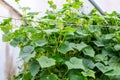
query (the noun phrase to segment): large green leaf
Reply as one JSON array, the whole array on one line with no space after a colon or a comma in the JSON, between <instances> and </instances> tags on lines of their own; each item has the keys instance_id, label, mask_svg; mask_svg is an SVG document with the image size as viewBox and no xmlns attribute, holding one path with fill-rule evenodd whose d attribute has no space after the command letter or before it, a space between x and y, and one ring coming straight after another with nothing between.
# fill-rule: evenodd
<instances>
[{"instance_id":1,"label":"large green leaf","mask_svg":"<svg viewBox=\"0 0 120 80\"><path fill-rule=\"evenodd\" d=\"M22 58L23 58L24 61L27 62L31 59L29 58L35 57L36 53L34 50L33 52L34 48L35 47L29 46L25 46L24 48L23 46L23 50L22 48L19 56Z\"/></svg>"},{"instance_id":2,"label":"large green leaf","mask_svg":"<svg viewBox=\"0 0 120 80\"><path fill-rule=\"evenodd\" d=\"M67 32L73 32L77 31L73 28L69 26L67 27L65 27L64 31Z\"/></svg>"},{"instance_id":3,"label":"large green leaf","mask_svg":"<svg viewBox=\"0 0 120 80\"><path fill-rule=\"evenodd\" d=\"M113 70L111 71L106 72L105 75L112 76L114 77L118 75L119 77L120 75L120 62L118 61L120 61L119 57L114 56L113 55L111 59L110 57L109 63L108 63Z\"/></svg>"},{"instance_id":4,"label":"large green leaf","mask_svg":"<svg viewBox=\"0 0 120 80\"><path fill-rule=\"evenodd\" d=\"M83 52L86 56L87 55L91 57L94 57L95 53L94 49L90 46L89 46L85 48L84 48Z\"/></svg>"},{"instance_id":5,"label":"large green leaf","mask_svg":"<svg viewBox=\"0 0 120 80\"><path fill-rule=\"evenodd\" d=\"M46 56L42 56L38 59L37 60L39 63L41 67L41 68L45 68L50 67L54 65L55 65L55 60L51 58L49 58Z\"/></svg>"},{"instance_id":6,"label":"large green leaf","mask_svg":"<svg viewBox=\"0 0 120 80\"><path fill-rule=\"evenodd\" d=\"M25 27L25 32L30 33L34 33L38 31L33 27Z\"/></svg>"},{"instance_id":7,"label":"large green leaf","mask_svg":"<svg viewBox=\"0 0 120 80\"><path fill-rule=\"evenodd\" d=\"M112 66L106 66L101 63L97 63L95 64L98 69L102 72L104 73L109 71L114 70L110 67Z\"/></svg>"},{"instance_id":8,"label":"large green leaf","mask_svg":"<svg viewBox=\"0 0 120 80\"><path fill-rule=\"evenodd\" d=\"M96 61L104 61L108 58L107 57L108 54L104 52L106 51L102 50L102 53L95 55L95 57L94 57Z\"/></svg>"},{"instance_id":9,"label":"large green leaf","mask_svg":"<svg viewBox=\"0 0 120 80\"><path fill-rule=\"evenodd\" d=\"M87 45L83 42L79 43L81 44L74 44L74 47L72 48L78 49L76 50L80 51L86 47L89 45Z\"/></svg>"},{"instance_id":10,"label":"large green leaf","mask_svg":"<svg viewBox=\"0 0 120 80\"><path fill-rule=\"evenodd\" d=\"M60 30L56 29L47 29L49 30L44 30L44 32L47 32L45 33L50 34L54 32L58 32Z\"/></svg>"},{"instance_id":11,"label":"large green leaf","mask_svg":"<svg viewBox=\"0 0 120 80\"><path fill-rule=\"evenodd\" d=\"M36 40L35 42L36 46L43 46L47 44L48 42L44 39L42 40Z\"/></svg>"},{"instance_id":12,"label":"large green leaf","mask_svg":"<svg viewBox=\"0 0 120 80\"><path fill-rule=\"evenodd\" d=\"M98 41L93 41L95 45L99 47L103 47L104 45L102 42Z\"/></svg>"},{"instance_id":13,"label":"large green leaf","mask_svg":"<svg viewBox=\"0 0 120 80\"><path fill-rule=\"evenodd\" d=\"M59 52L65 54L69 51L73 50L73 49L69 42L67 41L66 41L62 43L58 49Z\"/></svg>"},{"instance_id":14,"label":"large green leaf","mask_svg":"<svg viewBox=\"0 0 120 80\"><path fill-rule=\"evenodd\" d=\"M94 62L90 59L83 59L83 63L85 67L92 69L96 66L95 65Z\"/></svg>"},{"instance_id":15,"label":"large green leaf","mask_svg":"<svg viewBox=\"0 0 120 80\"><path fill-rule=\"evenodd\" d=\"M4 19L2 24L0 24L0 27L2 31L6 34L10 32L12 30L13 26L14 25L10 24L12 22L12 18L7 18L9 19Z\"/></svg>"},{"instance_id":16,"label":"large green leaf","mask_svg":"<svg viewBox=\"0 0 120 80\"><path fill-rule=\"evenodd\" d=\"M110 71L109 71L105 73L105 75L112 76L118 76L116 75L120 76L120 69L115 69Z\"/></svg>"},{"instance_id":17,"label":"large green leaf","mask_svg":"<svg viewBox=\"0 0 120 80\"><path fill-rule=\"evenodd\" d=\"M120 61L119 57L114 56L111 58L110 59L108 63L112 68L113 69L114 69L113 73L114 71L114 74L119 75L120 75L120 73L118 74L117 73L120 69ZM117 72L117 70L118 70L118 71Z\"/></svg>"},{"instance_id":18,"label":"large green leaf","mask_svg":"<svg viewBox=\"0 0 120 80\"><path fill-rule=\"evenodd\" d=\"M31 53L34 49L34 47L30 46L26 46L23 48L23 52L26 53Z\"/></svg>"},{"instance_id":19,"label":"large green leaf","mask_svg":"<svg viewBox=\"0 0 120 80\"><path fill-rule=\"evenodd\" d=\"M77 33L81 36L86 37L90 35L81 31L77 31Z\"/></svg>"},{"instance_id":20,"label":"large green leaf","mask_svg":"<svg viewBox=\"0 0 120 80\"><path fill-rule=\"evenodd\" d=\"M100 27L99 27L96 25L92 26L90 26L89 31L92 33L96 33L100 34L101 32Z\"/></svg>"},{"instance_id":21,"label":"large green leaf","mask_svg":"<svg viewBox=\"0 0 120 80\"><path fill-rule=\"evenodd\" d=\"M116 34L106 34L104 37L104 39L109 39L109 40L113 38L115 35Z\"/></svg>"},{"instance_id":22,"label":"large green leaf","mask_svg":"<svg viewBox=\"0 0 120 80\"><path fill-rule=\"evenodd\" d=\"M68 69L80 69L84 70L85 68L83 64L83 60L75 57L72 57L70 60L65 62L66 66L67 64Z\"/></svg>"},{"instance_id":23,"label":"large green leaf","mask_svg":"<svg viewBox=\"0 0 120 80\"><path fill-rule=\"evenodd\" d=\"M34 61L29 64L29 69L32 75L33 76L34 76L39 72L40 66L38 62L36 61Z\"/></svg>"},{"instance_id":24,"label":"large green leaf","mask_svg":"<svg viewBox=\"0 0 120 80\"><path fill-rule=\"evenodd\" d=\"M19 43L25 43L25 41L26 41L24 37L15 37L10 43L11 46L15 47L19 45Z\"/></svg>"},{"instance_id":25,"label":"large green leaf","mask_svg":"<svg viewBox=\"0 0 120 80\"><path fill-rule=\"evenodd\" d=\"M20 52L20 55L19 56L26 62L28 62L31 58L35 57L36 53L35 51L31 53Z\"/></svg>"},{"instance_id":26,"label":"large green leaf","mask_svg":"<svg viewBox=\"0 0 120 80\"><path fill-rule=\"evenodd\" d=\"M10 43L11 46L16 47L19 43L20 42L19 39L13 39Z\"/></svg>"}]
</instances>

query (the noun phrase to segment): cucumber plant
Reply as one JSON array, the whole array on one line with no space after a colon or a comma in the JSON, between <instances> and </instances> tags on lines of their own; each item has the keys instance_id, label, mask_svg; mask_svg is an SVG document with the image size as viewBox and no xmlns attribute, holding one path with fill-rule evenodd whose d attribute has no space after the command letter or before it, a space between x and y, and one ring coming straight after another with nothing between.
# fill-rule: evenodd
<instances>
[{"instance_id":1,"label":"cucumber plant","mask_svg":"<svg viewBox=\"0 0 120 80\"><path fill-rule=\"evenodd\" d=\"M81 12L80 10L83 5L83 2L79 0L66 0L66 2L60 10L56 10L57 7L52 0L48 1L50 5L51 9L46 11L46 15L34 21L34 16L38 14L34 13L29 13L23 17L26 19L26 24L20 25L19 29L13 30L13 26L11 23L11 19L5 19L3 23L0 24L0 29L4 32L3 37L3 41L7 42L11 45L15 47L19 47L20 49L20 57L23 61L24 62L18 75L14 76L15 80L115 80L120 79L120 45L120 14L119 14L115 12L101 16L95 9L93 10L87 15Z\"/></svg>"}]
</instances>

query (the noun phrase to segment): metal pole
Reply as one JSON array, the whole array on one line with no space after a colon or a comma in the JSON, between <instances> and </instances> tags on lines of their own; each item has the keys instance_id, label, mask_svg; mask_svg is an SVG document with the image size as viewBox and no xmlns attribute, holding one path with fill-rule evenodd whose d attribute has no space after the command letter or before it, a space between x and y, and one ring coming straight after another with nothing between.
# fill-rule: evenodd
<instances>
[{"instance_id":1,"label":"metal pole","mask_svg":"<svg viewBox=\"0 0 120 80\"><path fill-rule=\"evenodd\" d=\"M89 0L90 3L99 11L101 15L104 15L104 13L102 9L98 6L94 0Z\"/></svg>"}]
</instances>

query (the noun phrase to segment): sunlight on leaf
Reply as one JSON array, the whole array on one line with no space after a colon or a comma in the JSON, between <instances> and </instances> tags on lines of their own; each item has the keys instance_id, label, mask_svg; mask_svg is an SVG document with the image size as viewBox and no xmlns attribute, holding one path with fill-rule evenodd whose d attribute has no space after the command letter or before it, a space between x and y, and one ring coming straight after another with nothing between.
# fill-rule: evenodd
<instances>
[{"instance_id":1,"label":"sunlight on leaf","mask_svg":"<svg viewBox=\"0 0 120 80\"><path fill-rule=\"evenodd\" d=\"M92 70L88 70L84 72L81 72L85 77L90 76L88 77L93 77L95 80L95 72Z\"/></svg>"},{"instance_id":2,"label":"sunlight on leaf","mask_svg":"<svg viewBox=\"0 0 120 80\"><path fill-rule=\"evenodd\" d=\"M37 60L39 63L41 67L41 68L45 68L50 67L54 65L55 65L55 60L51 58L49 58L45 56L42 56L38 59Z\"/></svg>"},{"instance_id":3,"label":"sunlight on leaf","mask_svg":"<svg viewBox=\"0 0 120 80\"><path fill-rule=\"evenodd\" d=\"M75 57L73 57L69 60L71 61L66 61L65 64L67 65L68 69L80 69L84 70L85 68L83 64L83 60Z\"/></svg>"},{"instance_id":4,"label":"sunlight on leaf","mask_svg":"<svg viewBox=\"0 0 120 80\"><path fill-rule=\"evenodd\" d=\"M70 43L66 41L62 43L58 49L59 52L65 54L69 51L73 50L72 46L69 44Z\"/></svg>"},{"instance_id":5,"label":"sunlight on leaf","mask_svg":"<svg viewBox=\"0 0 120 80\"><path fill-rule=\"evenodd\" d=\"M86 47L83 51L84 54L90 56L90 57L94 57L95 53L95 52L92 47L88 46L90 47Z\"/></svg>"}]
</instances>

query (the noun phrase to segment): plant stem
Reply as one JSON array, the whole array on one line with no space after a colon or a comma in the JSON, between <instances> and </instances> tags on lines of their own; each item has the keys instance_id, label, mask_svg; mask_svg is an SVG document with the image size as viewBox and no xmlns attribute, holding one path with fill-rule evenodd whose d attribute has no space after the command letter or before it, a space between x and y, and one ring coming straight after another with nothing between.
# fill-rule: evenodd
<instances>
[{"instance_id":1,"label":"plant stem","mask_svg":"<svg viewBox=\"0 0 120 80\"><path fill-rule=\"evenodd\" d=\"M69 71L68 69L63 76L63 78L66 76Z\"/></svg>"}]
</instances>

